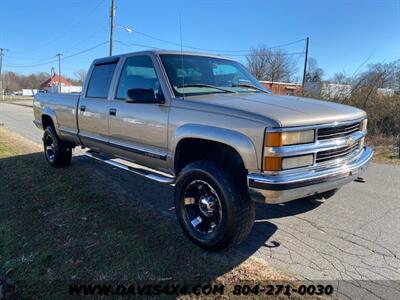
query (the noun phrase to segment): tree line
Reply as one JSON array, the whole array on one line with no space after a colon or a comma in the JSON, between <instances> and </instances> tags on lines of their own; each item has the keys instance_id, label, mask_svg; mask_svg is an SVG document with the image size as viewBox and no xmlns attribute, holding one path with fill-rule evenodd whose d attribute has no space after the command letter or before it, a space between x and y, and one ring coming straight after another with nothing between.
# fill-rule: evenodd
<instances>
[{"instance_id":1,"label":"tree line","mask_svg":"<svg viewBox=\"0 0 400 300\"><path fill-rule=\"evenodd\" d=\"M52 74L45 72L40 72L34 73L27 75L17 73L9 71L2 75L3 87L6 93L10 93L20 91L23 89L40 89L41 84L50 78ZM86 75L86 71L82 70L78 70L74 72L74 78L68 77L62 75L65 79L69 81L74 85L82 85L83 82Z\"/></svg>"}]
</instances>

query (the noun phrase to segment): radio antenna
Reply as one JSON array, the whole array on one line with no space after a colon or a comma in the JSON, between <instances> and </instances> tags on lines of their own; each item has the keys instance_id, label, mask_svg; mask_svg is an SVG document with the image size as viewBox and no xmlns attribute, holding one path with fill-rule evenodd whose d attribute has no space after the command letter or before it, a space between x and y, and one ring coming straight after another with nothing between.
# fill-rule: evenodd
<instances>
[{"instance_id":1,"label":"radio antenna","mask_svg":"<svg viewBox=\"0 0 400 300\"><path fill-rule=\"evenodd\" d=\"M179 17L180 35L180 45L181 57L181 61L182 79L182 88L183 88L182 92L183 100L185 99L185 74L184 67L183 54L183 50L182 33L182 26L181 17L181 13L179 13Z\"/></svg>"}]
</instances>

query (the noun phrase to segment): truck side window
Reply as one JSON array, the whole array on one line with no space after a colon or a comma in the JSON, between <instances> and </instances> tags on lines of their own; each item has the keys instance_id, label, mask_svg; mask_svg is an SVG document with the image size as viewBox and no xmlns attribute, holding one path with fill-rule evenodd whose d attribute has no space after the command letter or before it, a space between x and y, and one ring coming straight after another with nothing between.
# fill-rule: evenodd
<instances>
[{"instance_id":1,"label":"truck side window","mask_svg":"<svg viewBox=\"0 0 400 300\"><path fill-rule=\"evenodd\" d=\"M157 78L155 69L152 61L150 57L146 55L142 55L138 56L134 56L127 58L127 59L122 70L120 79L117 90L116 99L125 100L127 96L127 91L130 89L140 88L147 89L153 89L155 93L158 93L160 88L159 82Z\"/></svg>"},{"instance_id":2,"label":"truck side window","mask_svg":"<svg viewBox=\"0 0 400 300\"><path fill-rule=\"evenodd\" d=\"M111 63L99 64L94 66L89 82L86 96L96 98L107 98L111 82L114 72L116 66L116 62Z\"/></svg>"}]
</instances>

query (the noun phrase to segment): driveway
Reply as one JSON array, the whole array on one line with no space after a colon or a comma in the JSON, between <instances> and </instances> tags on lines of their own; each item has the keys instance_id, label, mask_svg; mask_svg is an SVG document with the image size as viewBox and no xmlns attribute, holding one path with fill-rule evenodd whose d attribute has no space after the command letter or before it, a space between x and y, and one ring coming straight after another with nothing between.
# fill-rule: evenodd
<instances>
[{"instance_id":1,"label":"driveway","mask_svg":"<svg viewBox=\"0 0 400 300\"><path fill-rule=\"evenodd\" d=\"M310 280L333 284L344 298L360 298L365 295L367 299L396 299L400 293L400 167L380 164L371 164L364 176L366 183L354 182L344 187L334 196L323 203L300 200L278 205L258 205L256 223L248 239L233 252L246 256L253 255L264 260L274 268L302 280ZM126 195L162 210L167 215L172 215L172 188L163 186L159 187L142 178L113 169L103 164L79 157L79 163L91 164L101 171L115 174L111 177ZM36 142L40 142L41 132L35 128L32 122L33 116L30 108L7 104L0 104L0 123L12 130Z\"/></svg>"}]
</instances>

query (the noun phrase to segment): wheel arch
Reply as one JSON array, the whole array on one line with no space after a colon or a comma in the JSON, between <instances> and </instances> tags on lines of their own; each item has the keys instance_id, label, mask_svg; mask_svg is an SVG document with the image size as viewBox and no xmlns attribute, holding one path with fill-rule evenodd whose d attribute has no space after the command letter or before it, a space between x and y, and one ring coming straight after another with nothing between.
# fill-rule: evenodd
<instances>
[{"instance_id":1,"label":"wheel arch","mask_svg":"<svg viewBox=\"0 0 400 300\"><path fill-rule=\"evenodd\" d=\"M58 135L60 136L60 133L57 124L57 119L56 115L54 111L48 108L44 108L41 115L42 126L44 130L48 126L52 126Z\"/></svg>"},{"instance_id":2,"label":"wheel arch","mask_svg":"<svg viewBox=\"0 0 400 300\"><path fill-rule=\"evenodd\" d=\"M242 133L228 129L204 125L187 124L180 127L176 130L176 134L173 140L172 147L174 151L172 155L173 159L172 166L176 175L182 167L182 151L188 148L188 144L193 150L193 145L198 146L203 144L206 146L211 145L215 145L215 147L221 147L233 155L237 155L246 170L254 170L258 169L258 163L257 156L254 145L250 139Z\"/></svg>"}]
</instances>

